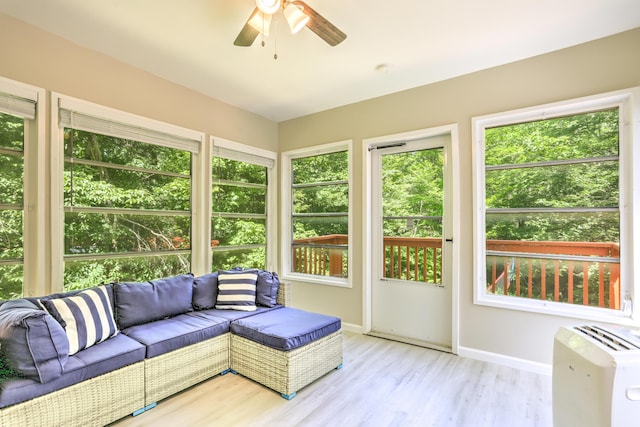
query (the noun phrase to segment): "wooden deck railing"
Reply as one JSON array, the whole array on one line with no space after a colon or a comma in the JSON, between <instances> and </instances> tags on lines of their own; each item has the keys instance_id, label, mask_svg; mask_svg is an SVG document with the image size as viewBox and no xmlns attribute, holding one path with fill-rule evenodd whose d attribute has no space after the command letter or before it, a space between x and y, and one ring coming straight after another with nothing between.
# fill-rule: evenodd
<instances>
[{"instance_id":1,"label":"wooden deck railing","mask_svg":"<svg viewBox=\"0 0 640 427\"><path fill-rule=\"evenodd\" d=\"M487 293L502 294L585 305L620 309L620 261L610 261L602 258L620 258L619 245L607 242L546 242L487 240ZM441 283L442 267L442 240L437 238L384 237L385 262L382 268L383 277L429 283ZM340 277L347 277L346 249L347 235L336 234L296 240L293 249L293 268L295 272ZM529 254L540 254L539 258Z\"/></svg>"},{"instance_id":2,"label":"wooden deck railing","mask_svg":"<svg viewBox=\"0 0 640 427\"><path fill-rule=\"evenodd\" d=\"M620 309L620 263L606 258L619 259L620 251L618 244L606 242L507 241L503 240L488 240L487 245L487 253L498 252L502 255L487 256L487 265L488 293L522 296L538 299L564 302L592 306ZM523 253L532 254L540 254L540 257L522 255Z\"/></svg>"}]
</instances>

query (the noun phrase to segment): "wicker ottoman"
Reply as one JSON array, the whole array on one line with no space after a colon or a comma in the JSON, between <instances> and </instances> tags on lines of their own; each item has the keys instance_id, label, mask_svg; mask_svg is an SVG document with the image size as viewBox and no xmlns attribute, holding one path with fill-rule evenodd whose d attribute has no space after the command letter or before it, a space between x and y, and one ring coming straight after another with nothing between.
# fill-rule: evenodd
<instances>
[{"instance_id":1,"label":"wicker ottoman","mask_svg":"<svg viewBox=\"0 0 640 427\"><path fill-rule=\"evenodd\" d=\"M268 313L258 315L232 323L231 346L231 368L233 372L243 375L280 393L286 399L292 399L299 390L332 370L341 368L343 359L343 338L339 319L321 315L285 307ZM293 314L293 321L287 320Z\"/></svg>"}]
</instances>

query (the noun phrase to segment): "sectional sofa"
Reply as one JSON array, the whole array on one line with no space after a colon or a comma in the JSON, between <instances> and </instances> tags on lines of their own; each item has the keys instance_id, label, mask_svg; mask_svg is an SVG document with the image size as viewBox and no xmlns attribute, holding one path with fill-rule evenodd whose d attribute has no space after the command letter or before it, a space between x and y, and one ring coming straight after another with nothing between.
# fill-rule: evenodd
<instances>
[{"instance_id":1,"label":"sectional sofa","mask_svg":"<svg viewBox=\"0 0 640 427\"><path fill-rule=\"evenodd\" d=\"M0 362L12 373L0 383L0 425L31 426L81 426L104 425L130 414L137 415L152 408L162 399L211 377L232 372L243 375L280 393L289 400L303 387L334 369L342 367L343 348L340 318L290 308L288 286L280 283L276 274L267 271L237 269L217 272L198 277L188 274L138 283L117 283L97 286L90 289L46 296L5 301L0 306Z\"/></svg>"}]
</instances>

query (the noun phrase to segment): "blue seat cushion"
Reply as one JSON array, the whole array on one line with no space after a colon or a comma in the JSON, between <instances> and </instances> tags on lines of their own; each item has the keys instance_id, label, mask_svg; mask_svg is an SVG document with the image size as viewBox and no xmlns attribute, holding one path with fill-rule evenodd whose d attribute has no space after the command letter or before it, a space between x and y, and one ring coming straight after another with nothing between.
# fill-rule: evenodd
<instances>
[{"instance_id":1,"label":"blue seat cushion","mask_svg":"<svg viewBox=\"0 0 640 427\"><path fill-rule=\"evenodd\" d=\"M186 313L189 315L194 315L203 314L232 321L239 319L253 316L258 314L267 312L276 309L282 308L284 306L279 305L272 307L264 307L258 306L255 311L247 312L248 311L226 310L215 309L203 310L198 312Z\"/></svg>"},{"instance_id":2,"label":"blue seat cushion","mask_svg":"<svg viewBox=\"0 0 640 427\"><path fill-rule=\"evenodd\" d=\"M20 378L6 380L0 386L0 408L26 401L69 386L143 360L145 355L145 347L136 341L122 334L119 334L100 343L69 356L64 368L64 372L61 376L46 383L41 383L32 379ZM70 404L70 402L61 402L61 404Z\"/></svg>"},{"instance_id":3,"label":"blue seat cushion","mask_svg":"<svg viewBox=\"0 0 640 427\"><path fill-rule=\"evenodd\" d=\"M177 316L123 329L121 332L146 346L146 357L150 358L221 335L229 331L229 320L213 317L205 318L201 316L192 316L193 312Z\"/></svg>"},{"instance_id":4,"label":"blue seat cushion","mask_svg":"<svg viewBox=\"0 0 640 427\"><path fill-rule=\"evenodd\" d=\"M232 322L230 327L232 333L278 350L287 351L298 348L331 334L341 329L341 320L336 317L305 311L288 307L282 308L239 319Z\"/></svg>"}]
</instances>

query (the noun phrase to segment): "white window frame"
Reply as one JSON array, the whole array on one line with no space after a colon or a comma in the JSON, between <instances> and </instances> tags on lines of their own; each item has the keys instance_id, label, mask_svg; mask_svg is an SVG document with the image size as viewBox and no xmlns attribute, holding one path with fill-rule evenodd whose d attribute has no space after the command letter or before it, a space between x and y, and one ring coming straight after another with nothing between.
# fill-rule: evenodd
<instances>
[{"instance_id":1,"label":"white window frame","mask_svg":"<svg viewBox=\"0 0 640 427\"><path fill-rule=\"evenodd\" d=\"M621 324L632 324L640 318L639 304L634 304L640 294L640 266L634 268L634 261L640 252L640 214L633 215L640 207L640 87L582 98L500 113L476 117L472 119L473 176L474 180L473 202L474 222L473 248L474 264L474 303L480 305L562 316ZM614 107L619 108L620 118L620 202L621 292L622 306L621 310L615 310L549 301L535 300L518 297L490 294L485 290L486 279L485 188L484 129L493 127L576 114Z\"/></svg>"},{"instance_id":2,"label":"white window frame","mask_svg":"<svg viewBox=\"0 0 640 427\"><path fill-rule=\"evenodd\" d=\"M202 167L202 155L205 138L204 133L126 112L72 97L53 92L51 96L51 146L50 150L51 168L50 190L51 194L51 239L52 243L51 252L51 292L62 292L64 284L64 209L63 184L64 162L64 133L60 125L60 111L64 109L76 111L84 115L121 123L144 130L171 135L180 139L198 141L192 145L183 149L192 151L191 218L192 222L191 269L196 274L203 270L202 266L204 239L198 201L201 189L196 184L204 179Z\"/></svg>"},{"instance_id":3,"label":"white window frame","mask_svg":"<svg viewBox=\"0 0 640 427\"><path fill-rule=\"evenodd\" d=\"M282 171L281 176L281 219L281 243L282 277L287 280L309 283L350 288L352 287L353 267L353 237L354 233L353 222L353 159L352 140L343 141L283 152L281 156ZM348 175L349 188L348 213L348 248L347 252L348 278L343 278L297 273L291 272L292 212L292 160L302 158L333 153L347 150L349 168Z\"/></svg>"},{"instance_id":4,"label":"white window frame","mask_svg":"<svg viewBox=\"0 0 640 427\"><path fill-rule=\"evenodd\" d=\"M24 206L23 233L23 296L37 296L47 294L50 288L46 269L47 261L45 206L46 194L46 158L47 148L45 142L45 131L46 91L41 88L2 77L0 77L0 92L15 97L30 101L35 103L35 119L24 118L24 189L23 202Z\"/></svg>"},{"instance_id":5,"label":"white window frame","mask_svg":"<svg viewBox=\"0 0 640 427\"><path fill-rule=\"evenodd\" d=\"M277 186L276 182L277 172L277 153L218 137L210 136L210 151L207 156L208 167L205 169L209 171L205 183L207 197L203 197L207 205L204 211L208 213L205 226L206 236L211 236L212 194L211 190L212 184L212 156L218 156L224 158L267 167L267 211L266 234L266 269L270 271L276 271L277 261ZM205 242L208 271L212 269L212 250L208 241Z\"/></svg>"}]
</instances>

